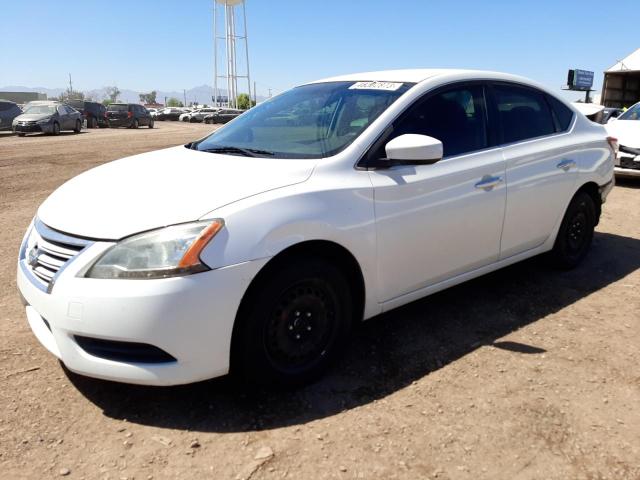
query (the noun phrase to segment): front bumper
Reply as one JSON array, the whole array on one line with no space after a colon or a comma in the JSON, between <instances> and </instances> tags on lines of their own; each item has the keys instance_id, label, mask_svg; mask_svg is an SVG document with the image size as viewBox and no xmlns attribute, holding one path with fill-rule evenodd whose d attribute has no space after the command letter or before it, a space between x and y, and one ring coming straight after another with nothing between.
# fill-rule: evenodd
<instances>
[{"instance_id":1,"label":"front bumper","mask_svg":"<svg viewBox=\"0 0 640 480\"><path fill-rule=\"evenodd\" d=\"M617 155L614 170L615 175L622 177L640 177L640 155L636 155L628 152L619 151Z\"/></svg>"},{"instance_id":2,"label":"front bumper","mask_svg":"<svg viewBox=\"0 0 640 480\"><path fill-rule=\"evenodd\" d=\"M190 383L223 375L229 372L231 337L236 313L243 295L250 282L267 260L263 259L182 277L148 280L107 280L82 278L77 274L112 244L104 242L96 242L74 257L59 275L50 293L40 288L31 276L25 255L21 254L18 265L17 284L25 303L28 322L35 335L45 348L61 360L71 371L92 377L128 383L152 385L170 385ZM169 354L175 361L152 363L129 361L117 361L90 353L81 347L77 337L120 342L132 342L154 346Z\"/></svg>"},{"instance_id":3,"label":"front bumper","mask_svg":"<svg viewBox=\"0 0 640 480\"><path fill-rule=\"evenodd\" d=\"M48 124L24 123L19 123L13 126L14 132L19 133L48 132L50 129Z\"/></svg>"}]
</instances>

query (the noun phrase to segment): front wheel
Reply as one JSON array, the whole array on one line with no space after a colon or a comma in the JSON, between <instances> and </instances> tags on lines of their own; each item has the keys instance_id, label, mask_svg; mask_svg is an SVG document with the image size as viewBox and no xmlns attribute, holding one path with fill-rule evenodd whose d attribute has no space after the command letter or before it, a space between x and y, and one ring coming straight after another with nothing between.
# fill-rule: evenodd
<instances>
[{"instance_id":1,"label":"front wheel","mask_svg":"<svg viewBox=\"0 0 640 480\"><path fill-rule=\"evenodd\" d=\"M591 196L584 192L578 192L571 201L567 209L560 227L551 255L554 262L557 266L563 269L570 269L576 267L583 259L587 254L592 241L596 220L596 208L593 200Z\"/></svg>"},{"instance_id":2,"label":"front wheel","mask_svg":"<svg viewBox=\"0 0 640 480\"><path fill-rule=\"evenodd\" d=\"M53 125L52 134L55 135L59 135L60 131L60 127L58 123L56 121Z\"/></svg>"},{"instance_id":3,"label":"front wheel","mask_svg":"<svg viewBox=\"0 0 640 480\"><path fill-rule=\"evenodd\" d=\"M72 130L76 133L80 133L81 132L82 124L80 120L77 120L75 126L74 130Z\"/></svg>"},{"instance_id":4,"label":"front wheel","mask_svg":"<svg viewBox=\"0 0 640 480\"><path fill-rule=\"evenodd\" d=\"M349 285L341 271L332 265L318 260L311 259L298 261L274 270L256 286L251 291L240 312L233 342L232 371L250 383L273 387L295 387L309 382L321 375L330 365L344 345L351 329L353 310Z\"/></svg>"}]
</instances>

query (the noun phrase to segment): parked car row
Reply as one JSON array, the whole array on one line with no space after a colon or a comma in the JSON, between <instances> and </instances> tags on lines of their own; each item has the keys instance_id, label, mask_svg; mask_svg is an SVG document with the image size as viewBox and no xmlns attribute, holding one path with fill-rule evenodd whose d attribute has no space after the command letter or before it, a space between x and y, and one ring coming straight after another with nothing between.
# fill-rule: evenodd
<instances>
[{"instance_id":1,"label":"parked car row","mask_svg":"<svg viewBox=\"0 0 640 480\"><path fill-rule=\"evenodd\" d=\"M113 128L118 127L137 128L141 126L154 127L154 119L149 111L143 105L128 103L113 103L107 106L96 102L76 100L63 103L55 101L35 101L27 103L22 109L15 102L0 100L0 130L11 130L21 137L29 133L41 133L57 135L62 131L69 130L79 133L85 123L87 128L109 127Z\"/></svg>"}]
</instances>

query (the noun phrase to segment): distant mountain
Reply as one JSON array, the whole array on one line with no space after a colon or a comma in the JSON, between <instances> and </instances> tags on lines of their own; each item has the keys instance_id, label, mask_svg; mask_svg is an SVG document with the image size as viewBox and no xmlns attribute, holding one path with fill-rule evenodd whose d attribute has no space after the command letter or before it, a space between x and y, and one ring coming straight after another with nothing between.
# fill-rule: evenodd
<instances>
[{"instance_id":1,"label":"distant mountain","mask_svg":"<svg viewBox=\"0 0 640 480\"><path fill-rule=\"evenodd\" d=\"M211 104L214 93L213 87L206 85L202 85L186 90L186 92L178 91L157 91L156 99L158 103L164 103L166 99L173 97L183 102L186 94L186 103L190 104L195 101L199 104ZM46 93L48 98L60 96L58 95L67 89L62 88L28 87L22 86L6 86L0 87L0 91L23 92L35 92ZM142 92L121 88L121 93L117 100L130 103L139 103L139 94L149 92ZM85 95L93 100L100 101L108 97L107 92L108 86L96 89L83 91ZM226 89L219 89L219 95L226 96ZM259 102L267 98L259 95L258 100Z\"/></svg>"}]
</instances>

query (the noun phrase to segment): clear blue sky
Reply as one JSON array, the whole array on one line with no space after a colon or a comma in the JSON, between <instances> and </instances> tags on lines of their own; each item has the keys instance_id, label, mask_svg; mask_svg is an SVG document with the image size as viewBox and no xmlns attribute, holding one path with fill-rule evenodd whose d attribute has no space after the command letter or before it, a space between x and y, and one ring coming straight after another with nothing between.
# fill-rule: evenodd
<instances>
[{"instance_id":1,"label":"clear blue sky","mask_svg":"<svg viewBox=\"0 0 640 480\"><path fill-rule=\"evenodd\" d=\"M502 0L403 0L326 0L322 2L303 0L247 0L249 43L253 79L258 82L258 94L266 94L268 86L277 92L302 82L336 74L381 69L423 67L452 67L490 69L525 75L555 89L565 82L567 68L581 68L596 71L596 88L601 87L602 71L640 46L637 29L624 27L625 15L640 11L639 0L594 1ZM0 85L42 86L51 88L65 86L70 72L78 89L85 90L113 84L135 90L175 90L213 83L212 0L112 0L106 1L68 0L23 0L3 2L0 56Z\"/></svg>"}]
</instances>

